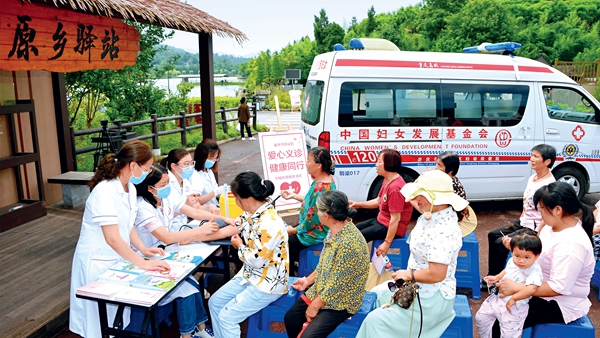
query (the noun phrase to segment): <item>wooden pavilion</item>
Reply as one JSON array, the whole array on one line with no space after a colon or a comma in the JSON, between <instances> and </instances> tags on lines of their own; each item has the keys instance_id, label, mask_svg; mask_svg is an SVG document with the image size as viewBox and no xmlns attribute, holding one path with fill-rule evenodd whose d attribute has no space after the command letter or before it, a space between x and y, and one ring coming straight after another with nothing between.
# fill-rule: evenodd
<instances>
[{"instance_id":1,"label":"wooden pavilion","mask_svg":"<svg viewBox=\"0 0 600 338\"><path fill-rule=\"evenodd\" d=\"M48 184L47 178L74 170L73 146L69 133L69 118L66 101L64 72L100 68L120 69L134 63L137 55L139 36L136 30L120 21L126 20L195 33L198 37L201 83L201 95L203 99L203 136L211 138L216 136L214 113L215 109L214 96L213 57L212 39L213 35L235 39L240 44L247 40L244 34L230 25L184 2L176 0L3 0L0 9L0 187L0 232L4 231L46 214L45 206L60 201L62 197L60 185ZM90 33L91 21L102 27L96 27L96 48L104 48L117 40L122 45L119 56L108 47L95 61L84 47L82 35ZM106 31L107 37L112 29L112 42L101 38ZM129 52L129 61L113 60L113 56L127 57ZM115 29L123 32L120 38L115 36ZM76 52L80 48L80 55L73 52L73 45ZM46 38L46 48L41 47ZM110 51L110 58L105 54Z\"/></svg>"},{"instance_id":2,"label":"wooden pavilion","mask_svg":"<svg viewBox=\"0 0 600 338\"><path fill-rule=\"evenodd\" d=\"M51 337L65 328L68 319L71 260L79 232L83 208L65 209L53 204L62 200L61 186L48 183L48 178L74 170L73 147L69 133L69 117L67 109L64 72L100 68L118 69L135 62L135 48L125 47L125 42L139 40L139 33L120 20L134 21L198 34L201 82L205 84L201 90L204 109L203 132L206 137L214 137L216 133L214 121L213 55L212 36L229 37L241 43L248 39L243 33L224 22L179 0L3 0L0 9L0 247L0 282L3 286L0 292L0 330L2 337ZM121 56L134 54L130 61L94 64L90 53L83 62L76 58L80 44L71 45L80 40L79 29L75 35L64 35L68 27L81 28L89 33L88 21L102 26L97 43L104 51L102 58L118 60L114 49L115 31L123 30ZM45 21L57 28L49 30L39 25L33 31L34 23ZM100 42L105 31L107 36L112 30L112 42ZM53 48L42 47L44 39L55 43ZM64 50L63 64L54 62ZM79 50L86 58L83 47Z\"/></svg>"}]
</instances>

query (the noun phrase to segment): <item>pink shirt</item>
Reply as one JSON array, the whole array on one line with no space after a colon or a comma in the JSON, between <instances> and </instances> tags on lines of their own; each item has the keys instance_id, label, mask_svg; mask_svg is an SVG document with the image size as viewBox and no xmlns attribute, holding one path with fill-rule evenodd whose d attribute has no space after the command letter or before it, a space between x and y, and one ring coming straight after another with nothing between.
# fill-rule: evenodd
<instances>
[{"instance_id":1,"label":"pink shirt","mask_svg":"<svg viewBox=\"0 0 600 338\"><path fill-rule=\"evenodd\" d=\"M566 324L587 314L591 305L588 297L590 290L590 281L594 270L595 262L592 243L579 222L576 226L555 233L549 224L544 227L539 235L542 242L542 252L537 262L542 268L544 282L547 282L550 288L561 295L552 297L542 297L547 300L555 300L559 305Z\"/></svg>"}]
</instances>

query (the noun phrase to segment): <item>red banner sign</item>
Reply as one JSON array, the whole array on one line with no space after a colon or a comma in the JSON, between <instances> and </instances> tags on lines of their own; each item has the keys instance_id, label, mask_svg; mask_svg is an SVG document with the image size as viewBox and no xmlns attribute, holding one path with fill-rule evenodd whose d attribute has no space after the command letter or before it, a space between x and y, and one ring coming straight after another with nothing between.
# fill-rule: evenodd
<instances>
[{"instance_id":1,"label":"red banner sign","mask_svg":"<svg viewBox=\"0 0 600 338\"><path fill-rule=\"evenodd\" d=\"M10 0L4 1L0 7L0 69L13 71L40 70L63 72L97 69L121 69L135 64L139 48L140 35L135 28L124 23L118 19L79 13L50 6L37 5Z\"/></svg>"}]
</instances>

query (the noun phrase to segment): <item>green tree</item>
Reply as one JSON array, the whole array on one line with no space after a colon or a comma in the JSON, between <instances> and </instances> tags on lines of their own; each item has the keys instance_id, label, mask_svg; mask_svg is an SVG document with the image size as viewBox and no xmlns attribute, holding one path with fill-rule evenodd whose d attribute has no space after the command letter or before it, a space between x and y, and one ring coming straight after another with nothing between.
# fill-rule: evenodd
<instances>
[{"instance_id":1,"label":"green tree","mask_svg":"<svg viewBox=\"0 0 600 338\"><path fill-rule=\"evenodd\" d=\"M367 20L365 30L365 34L367 37L371 35L375 30L376 26L376 22L375 19L376 13L373 5L367 12Z\"/></svg>"},{"instance_id":2,"label":"green tree","mask_svg":"<svg viewBox=\"0 0 600 338\"><path fill-rule=\"evenodd\" d=\"M273 84L275 84L279 83L283 80L284 76L284 70L283 65L281 61L281 58L278 52L273 53L273 54L271 58L270 71L270 77L274 80Z\"/></svg>"},{"instance_id":3,"label":"green tree","mask_svg":"<svg viewBox=\"0 0 600 338\"><path fill-rule=\"evenodd\" d=\"M326 47L327 42L326 39L328 34L327 32L327 28L330 24L325 10L321 9L318 16L314 16L313 33L315 38L315 42L317 53L320 54L326 52L328 48Z\"/></svg>"}]
</instances>

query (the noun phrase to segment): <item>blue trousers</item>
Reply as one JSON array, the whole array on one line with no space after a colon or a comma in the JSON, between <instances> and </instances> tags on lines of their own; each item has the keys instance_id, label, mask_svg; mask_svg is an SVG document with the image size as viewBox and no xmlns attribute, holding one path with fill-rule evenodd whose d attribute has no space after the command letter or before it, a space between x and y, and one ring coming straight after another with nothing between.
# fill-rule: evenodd
<instances>
[{"instance_id":1,"label":"blue trousers","mask_svg":"<svg viewBox=\"0 0 600 338\"><path fill-rule=\"evenodd\" d=\"M206 322L208 320L206 311L203 302L203 297L201 291L184 298L179 298L175 299L177 316L179 325L180 334L188 334L193 333L196 327L201 324ZM199 285L196 283L188 279L187 282L199 289Z\"/></svg>"}]
</instances>

